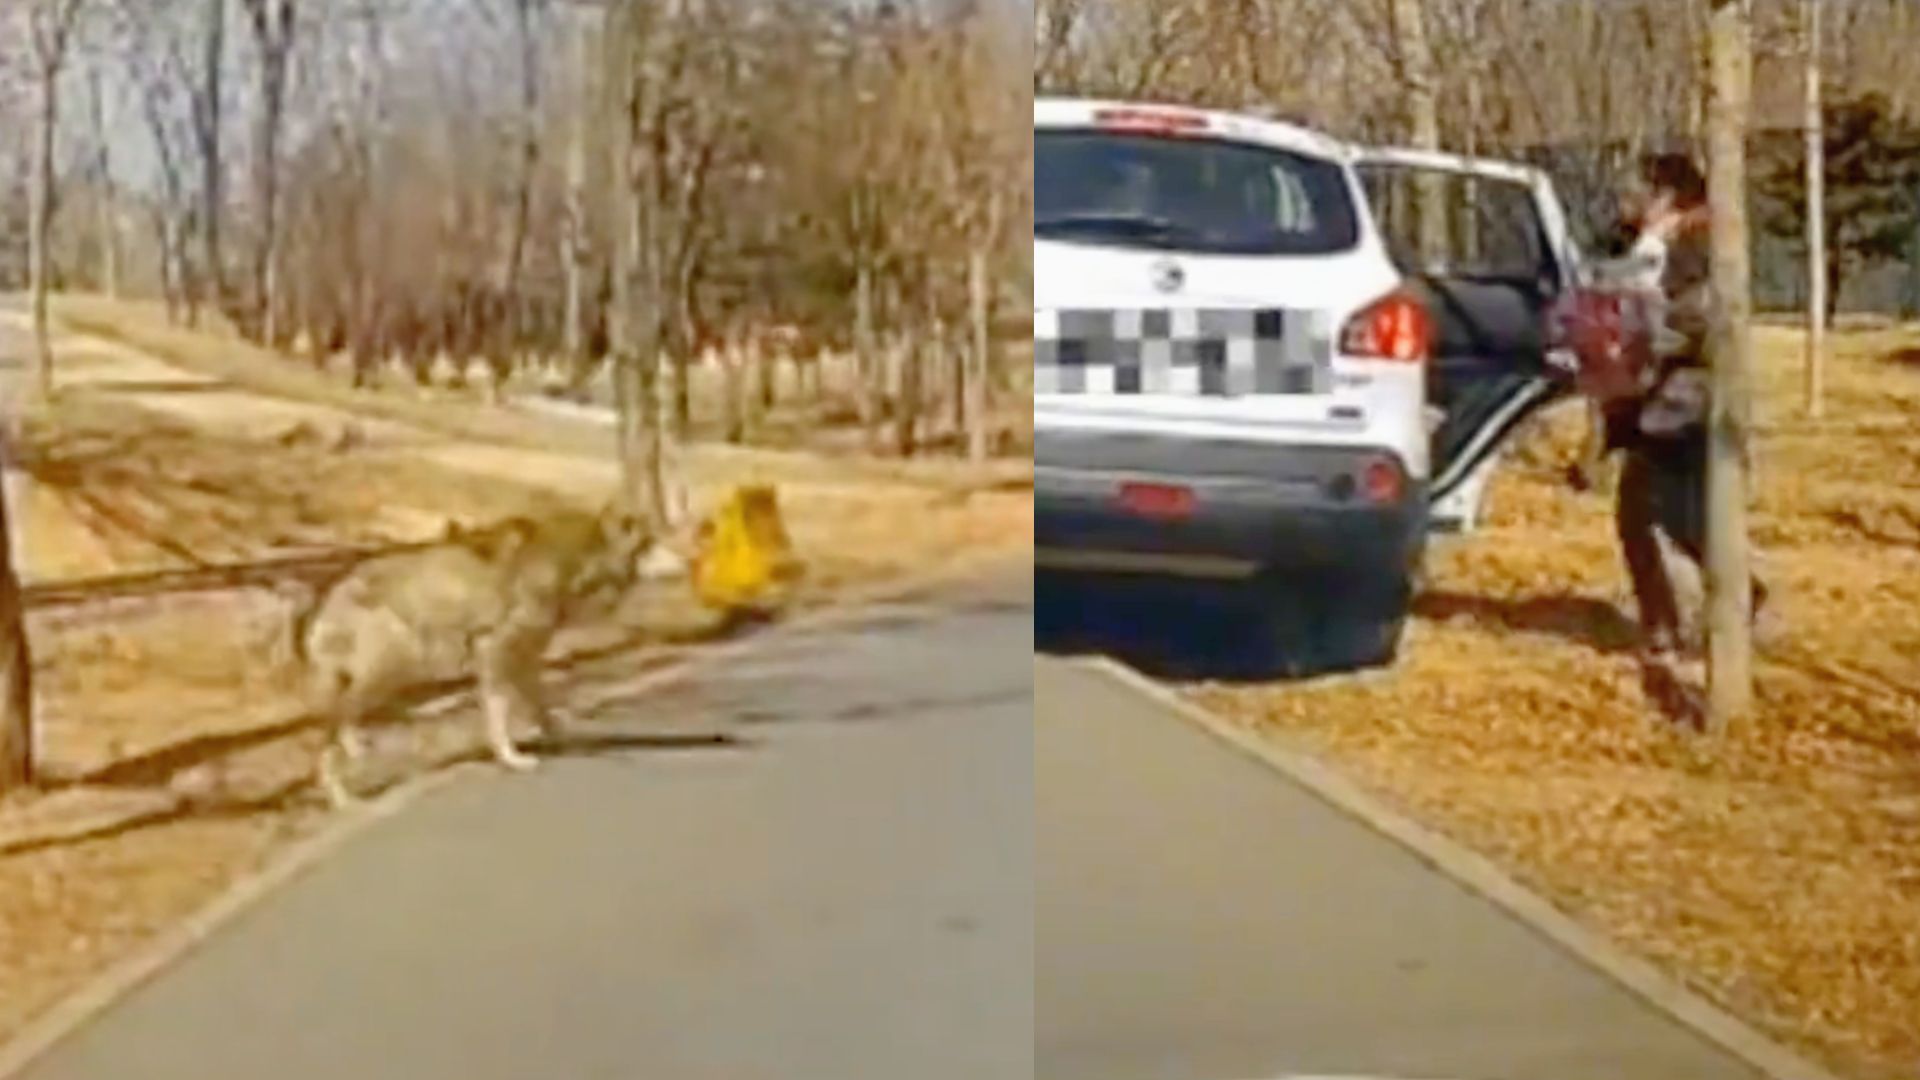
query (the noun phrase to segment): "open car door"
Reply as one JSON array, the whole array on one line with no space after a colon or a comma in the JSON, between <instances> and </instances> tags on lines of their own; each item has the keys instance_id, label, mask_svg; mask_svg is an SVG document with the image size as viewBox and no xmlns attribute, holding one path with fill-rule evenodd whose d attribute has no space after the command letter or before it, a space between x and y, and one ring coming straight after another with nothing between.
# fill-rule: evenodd
<instances>
[{"instance_id":1,"label":"open car door","mask_svg":"<svg viewBox=\"0 0 1920 1080\"><path fill-rule=\"evenodd\" d=\"M1436 335L1428 393L1433 468L1431 490L1433 527L1445 531L1471 530L1477 518L1482 495L1507 439L1527 418L1568 393L1550 335L1553 306L1578 284L1580 257L1550 179L1540 170L1510 163L1404 149L1364 149L1355 162L1378 225L1398 268L1432 312ZM1427 205L1438 211L1438 221L1420 220Z\"/></svg>"}]
</instances>

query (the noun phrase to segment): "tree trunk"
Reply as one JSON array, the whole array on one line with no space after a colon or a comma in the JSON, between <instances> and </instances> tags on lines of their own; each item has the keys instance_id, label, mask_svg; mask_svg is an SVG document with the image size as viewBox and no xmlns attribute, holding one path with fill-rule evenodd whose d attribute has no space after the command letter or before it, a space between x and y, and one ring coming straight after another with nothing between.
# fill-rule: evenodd
<instances>
[{"instance_id":1,"label":"tree trunk","mask_svg":"<svg viewBox=\"0 0 1920 1080\"><path fill-rule=\"evenodd\" d=\"M1838 314L1838 302L1846 281L1845 269L1840 252L1828 236L1825 245L1826 252L1825 263L1827 270L1827 288L1823 306L1828 326L1833 326Z\"/></svg>"},{"instance_id":2,"label":"tree trunk","mask_svg":"<svg viewBox=\"0 0 1920 1080\"><path fill-rule=\"evenodd\" d=\"M173 258L171 228L167 220L167 213L164 209L155 212L153 221L159 257L158 266L161 288L167 319L170 324L177 324L180 317L180 296Z\"/></svg>"},{"instance_id":3,"label":"tree trunk","mask_svg":"<svg viewBox=\"0 0 1920 1080\"><path fill-rule=\"evenodd\" d=\"M964 324L951 327L940 321L936 326L936 343L945 365L948 387L949 421L956 444L964 449L968 427L968 388L971 361L968 354L970 342Z\"/></svg>"},{"instance_id":4,"label":"tree trunk","mask_svg":"<svg viewBox=\"0 0 1920 1080\"><path fill-rule=\"evenodd\" d=\"M564 343L567 359L576 375L585 365L587 346L587 318L585 292L587 287L589 248L588 195L588 145L590 137L591 102L595 100L592 76L595 26L588 23L592 10L582 7L567 12L577 97L573 113L567 159L565 216L563 240L563 264L565 276Z\"/></svg>"},{"instance_id":5,"label":"tree trunk","mask_svg":"<svg viewBox=\"0 0 1920 1080\"><path fill-rule=\"evenodd\" d=\"M896 346L897 391L893 399L895 450L901 458L912 458L918 450L923 366L928 358L929 343L925 340L917 342L904 336Z\"/></svg>"},{"instance_id":6,"label":"tree trunk","mask_svg":"<svg viewBox=\"0 0 1920 1080\"><path fill-rule=\"evenodd\" d=\"M34 782L36 767L36 735L33 710L31 650L25 628L20 584L13 561L12 530L4 485L0 485L0 796Z\"/></svg>"},{"instance_id":7,"label":"tree trunk","mask_svg":"<svg viewBox=\"0 0 1920 1080\"><path fill-rule=\"evenodd\" d=\"M755 393L757 398L757 409L762 416L770 415L777 404L777 385L780 362L784 359L791 359L794 367L798 367L797 358L789 357L784 348L776 350L754 350L751 358L754 364L756 381Z\"/></svg>"},{"instance_id":8,"label":"tree trunk","mask_svg":"<svg viewBox=\"0 0 1920 1080\"><path fill-rule=\"evenodd\" d=\"M692 425L692 384L694 377L694 368L692 358L686 354L684 346L673 350L670 367L672 375L670 409L671 429L675 438L683 440L690 438Z\"/></svg>"},{"instance_id":9,"label":"tree trunk","mask_svg":"<svg viewBox=\"0 0 1920 1080\"><path fill-rule=\"evenodd\" d=\"M540 158L539 123L539 74L533 17L533 0L515 0L515 33L519 49L520 85L519 150L514 187L512 217L506 254L501 277L501 292L507 305L506 334L516 345L523 336L518 292L525 259L525 250L531 227L532 193Z\"/></svg>"},{"instance_id":10,"label":"tree trunk","mask_svg":"<svg viewBox=\"0 0 1920 1080\"><path fill-rule=\"evenodd\" d=\"M118 208L111 162L111 153L104 113L104 104L98 69L93 67L88 73L91 136L94 146L93 168L101 264L100 283L102 290L111 298L118 299L121 292L120 251Z\"/></svg>"},{"instance_id":11,"label":"tree trunk","mask_svg":"<svg viewBox=\"0 0 1920 1080\"><path fill-rule=\"evenodd\" d=\"M1753 696L1749 535L1747 526L1748 460L1750 439L1751 279L1747 201L1746 140L1750 123L1752 75L1750 0L1713 0L1710 39L1712 91L1709 114L1714 292L1719 304L1711 341L1712 401L1709 422L1708 532L1709 724L1722 737L1751 711Z\"/></svg>"},{"instance_id":12,"label":"tree trunk","mask_svg":"<svg viewBox=\"0 0 1920 1080\"><path fill-rule=\"evenodd\" d=\"M874 292L875 285L870 263L861 257L856 279L854 340L855 358L856 403L860 425L867 433L869 445L877 450L881 445L882 411L879 406L885 385L885 372L875 339Z\"/></svg>"},{"instance_id":13,"label":"tree trunk","mask_svg":"<svg viewBox=\"0 0 1920 1080\"><path fill-rule=\"evenodd\" d=\"M1822 44L1821 11L1824 0L1803 0L1806 72L1805 105L1807 274L1808 272L1805 407L1810 418L1819 419L1824 413L1825 336L1830 281L1827 276L1826 241L1824 130L1822 103Z\"/></svg>"},{"instance_id":14,"label":"tree trunk","mask_svg":"<svg viewBox=\"0 0 1920 1080\"><path fill-rule=\"evenodd\" d=\"M721 370L723 407L722 411L723 441L731 445L737 445L744 442L748 423L748 414L753 402L745 387L746 366L752 362L745 349L736 343L729 342L715 354Z\"/></svg>"},{"instance_id":15,"label":"tree trunk","mask_svg":"<svg viewBox=\"0 0 1920 1080\"><path fill-rule=\"evenodd\" d=\"M610 318L614 368L614 388L623 496L634 511L651 516L658 502L656 480L658 418L650 368L658 368L657 318L646 276L646 246L652 238L636 156L637 92L631 42L633 12L626 4L611 9L604 41L611 162L607 198L615 230L612 251L612 292Z\"/></svg>"},{"instance_id":16,"label":"tree trunk","mask_svg":"<svg viewBox=\"0 0 1920 1080\"><path fill-rule=\"evenodd\" d=\"M204 52L204 83L201 95L199 141L202 160L201 225L204 265L201 269L210 285L215 308L223 307L228 297L226 271L223 258L221 218L224 201L222 138L222 116L226 18L226 0L207 0Z\"/></svg>"},{"instance_id":17,"label":"tree trunk","mask_svg":"<svg viewBox=\"0 0 1920 1080\"><path fill-rule=\"evenodd\" d=\"M50 332L50 251L54 188L54 140L58 122L59 72L57 65L44 65L38 81L39 94L29 228L29 265L32 323L36 363L36 386L41 399L50 399L55 392L52 348Z\"/></svg>"},{"instance_id":18,"label":"tree trunk","mask_svg":"<svg viewBox=\"0 0 1920 1080\"><path fill-rule=\"evenodd\" d=\"M257 122L255 175L256 193L261 219L252 263L258 339L272 347L280 338L278 254L280 226L279 215L279 151L285 92L286 42L261 42L260 111Z\"/></svg>"},{"instance_id":19,"label":"tree trunk","mask_svg":"<svg viewBox=\"0 0 1920 1080\"><path fill-rule=\"evenodd\" d=\"M1391 0L1392 29L1406 112L1406 136L1415 149L1439 150L1440 132L1438 82L1423 0ZM1437 261L1446 246L1446 194L1440 175L1423 171L1416 176L1418 240L1422 261Z\"/></svg>"},{"instance_id":20,"label":"tree trunk","mask_svg":"<svg viewBox=\"0 0 1920 1080\"><path fill-rule=\"evenodd\" d=\"M970 336L966 353L968 368L966 383L966 442L968 459L976 463L985 461L991 451L988 409L988 384L992 368L991 297L987 251L975 250L969 261Z\"/></svg>"}]
</instances>

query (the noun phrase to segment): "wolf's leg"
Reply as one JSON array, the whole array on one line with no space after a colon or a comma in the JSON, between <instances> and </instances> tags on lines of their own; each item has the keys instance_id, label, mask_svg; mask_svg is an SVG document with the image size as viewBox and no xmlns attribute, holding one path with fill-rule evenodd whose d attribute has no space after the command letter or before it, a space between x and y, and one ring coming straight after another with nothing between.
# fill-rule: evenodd
<instances>
[{"instance_id":1,"label":"wolf's leg","mask_svg":"<svg viewBox=\"0 0 1920 1080\"><path fill-rule=\"evenodd\" d=\"M327 722L326 738L316 761L315 781L331 807L340 810L358 801L341 773L341 758L356 762L365 752L357 728L367 708L368 696L363 686L349 682L344 688L330 688L321 702Z\"/></svg>"},{"instance_id":2,"label":"wolf's leg","mask_svg":"<svg viewBox=\"0 0 1920 1080\"><path fill-rule=\"evenodd\" d=\"M511 629L503 629L478 643L479 686L486 740L495 759L503 767L516 771L528 771L535 767L537 760L514 745L511 726L518 715L537 707L525 692L525 684L518 669L524 666L523 647Z\"/></svg>"},{"instance_id":3,"label":"wolf's leg","mask_svg":"<svg viewBox=\"0 0 1920 1080\"><path fill-rule=\"evenodd\" d=\"M523 668L517 670L516 675L519 683L518 692L526 703L526 707L544 736L551 742L556 743L565 738L574 723L574 718L570 711L548 700L541 679L541 669L537 656Z\"/></svg>"},{"instance_id":4,"label":"wolf's leg","mask_svg":"<svg viewBox=\"0 0 1920 1080\"><path fill-rule=\"evenodd\" d=\"M356 801L342 774L342 765L357 762L367 753L360 729L367 715L388 702L404 681L403 672L386 656L315 670L312 700L326 724L326 737L316 767L316 781L332 806L343 807Z\"/></svg>"},{"instance_id":5,"label":"wolf's leg","mask_svg":"<svg viewBox=\"0 0 1920 1080\"><path fill-rule=\"evenodd\" d=\"M537 759L516 747L511 734L512 720L516 710L507 694L494 690L483 691L483 711L488 745L497 763L510 770L523 772L533 770L537 765Z\"/></svg>"}]
</instances>

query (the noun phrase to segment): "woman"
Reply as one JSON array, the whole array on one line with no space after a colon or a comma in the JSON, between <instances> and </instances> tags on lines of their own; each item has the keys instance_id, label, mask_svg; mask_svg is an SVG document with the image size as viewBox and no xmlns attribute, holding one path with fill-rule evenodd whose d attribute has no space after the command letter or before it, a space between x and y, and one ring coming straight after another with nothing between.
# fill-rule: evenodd
<instances>
[{"instance_id":1,"label":"woman","mask_svg":"<svg viewBox=\"0 0 1920 1080\"><path fill-rule=\"evenodd\" d=\"M1713 294L1706 180L1684 155L1661 155L1650 160L1645 171L1648 195L1627 273L1634 283L1657 282L1657 301L1652 312L1654 363L1641 393L1622 396L1603 406L1605 439L1601 453L1625 451L1616 507L1616 528L1632 583L1647 649L1657 658L1669 656L1682 644L1677 598L1655 533L1662 533L1695 564L1705 569L1707 432L1710 400L1706 348L1716 301ZM1751 583L1753 610L1756 618L1768 594L1757 578Z\"/></svg>"}]
</instances>

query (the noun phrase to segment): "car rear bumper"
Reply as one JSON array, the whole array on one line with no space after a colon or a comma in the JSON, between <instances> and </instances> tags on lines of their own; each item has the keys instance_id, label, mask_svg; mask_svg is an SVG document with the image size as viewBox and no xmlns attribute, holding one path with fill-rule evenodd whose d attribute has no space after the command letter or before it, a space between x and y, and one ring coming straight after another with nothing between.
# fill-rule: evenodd
<instances>
[{"instance_id":1,"label":"car rear bumper","mask_svg":"<svg viewBox=\"0 0 1920 1080\"><path fill-rule=\"evenodd\" d=\"M1351 569L1410 570L1419 560L1427 532L1427 498L1423 487L1400 470L1401 494L1391 502L1374 502L1363 492L1368 466L1398 458L1383 450L1273 445L1247 441L1171 439L1130 435L1042 432L1036 436L1036 568L1230 580L1278 570L1305 573ZM1143 515L1123 504L1119 492L1128 483L1170 484L1193 492L1190 510L1174 518Z\"/></svg>"}]
</instances>

